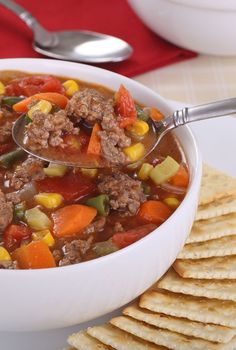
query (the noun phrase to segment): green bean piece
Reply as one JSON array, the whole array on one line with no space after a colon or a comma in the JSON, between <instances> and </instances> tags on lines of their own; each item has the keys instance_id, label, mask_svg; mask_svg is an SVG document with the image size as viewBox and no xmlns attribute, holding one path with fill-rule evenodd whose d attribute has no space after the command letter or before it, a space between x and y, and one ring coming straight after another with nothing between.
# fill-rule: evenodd
<instances>
[{"instance_id":1,"label":"green bean piece","mask_svg":"<svg viewBox=\"0 0 236 350\"><path fill-rule=\"evenodd\" d=\"M95 243L92 248L94 252L98 257L107 255L116 251L120 249L115 245L114 245L110 239L109 240L102 242Z\"/></svg>"},{"instance_id":2,"label":"green bean piece","mask_svg":"<svg viewBox=\"0 0 236 350\"><path fill-rule=\"evenodd\" d=\"M7 169L11 167L15 162L23 158L25 154L25 153L22 149L18 148L17 149L11 152L4 154L0 156L0 167L7 168Z\"/></svg>"},{"instance_id":3,"label":"green bean piece","mask_svg":"<svg viewBox=\"0 0 236 350\"><path fill-rule=\"evenodd\" d=\"M12 106L17 103L23 100L24 99L25 99L24 97L10 96L5 96L7 97L3 97L2 102L2 104L10 106Z\"/></svg>"},{"instance_id":4,"label":"green bean piece","mask_svg":"<svg viewBox=\"0 0 236 350\"><path fill-rule=\"evenodd\" d=\"M142 182L142 186L143 188L144 194L149 195L151 194L151 189L150 185L146 184L148 183Z\"/></svg>"},{"instance_id":5,"label":"green bean piece","mask_svg":"<svg viewBox=\"0 0 236 350\"><path fill-rule=\"evenodd\" d=\"M103 194L100 195L96 197L91 198L86 201L86 204L89 206L91 206L97 209L99 215L103 216L107 216L109 212L109 198L107 195Z\"/></svg>"},{"instance_id":6,"label":"green bean piece","mask_svg":"<svg viewBox=\"0 0 236 350\"><path fill-rule=\"evenodd\" d=\"M138 119L145 121L148 121L149 117L143 110L140 106L136 105L136 107L137 115Z\"/></svg>"},{"instance_id":7,"label":"green bean piece","mask_svg":"<svg viewBox=\"0 0 236 350\"><path fill-rule=\"evenodd\" d=\"M17 204L14 207L13 212L14 220L17 221L22 221L24 219L25 215L26 208L26 204L25 202L21 202Z\"/></svg>"},{"instance_id":8,"label":"green bean piece","mask_svg":"<svg viewBox=\"0 0 236 350\"><path fill-rule=\"evenodd\" d=\"M27 112L24 116L25 118L26 124L30 124L32 121L32 119L28 116Z\"/></svg>"}]
</instances>

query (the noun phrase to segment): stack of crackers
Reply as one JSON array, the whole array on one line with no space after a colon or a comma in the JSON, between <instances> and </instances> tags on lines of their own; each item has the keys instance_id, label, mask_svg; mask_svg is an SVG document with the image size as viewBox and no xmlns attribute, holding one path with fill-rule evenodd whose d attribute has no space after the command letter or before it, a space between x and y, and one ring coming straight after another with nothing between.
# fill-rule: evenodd
<instances>
[{"instance_id":1,"label":"stack of crackers","mask_svg":"<svg viewBox=\"0 0 236 350\"><path fill-rule=\"evenodd\" d=\"M109 324L91 327L86 330L69 336L68 341L73 349L84 350L106 350L110 349L125 350L162 350L166 349L183 350L231 350L236 349L236 180L204 164L203 176L198 209L195 221L189 236L183 249L172 266L162 279L140 297L138 301L123 310L123 315L111 319Z\"/></svg>"}]
</instances>

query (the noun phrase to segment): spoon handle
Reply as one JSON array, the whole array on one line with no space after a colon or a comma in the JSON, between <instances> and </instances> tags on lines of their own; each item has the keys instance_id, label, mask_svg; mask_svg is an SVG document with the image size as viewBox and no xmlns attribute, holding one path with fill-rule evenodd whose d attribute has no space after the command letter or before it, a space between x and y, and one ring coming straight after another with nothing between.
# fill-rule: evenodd
<instances>
[{"instance_id":1,"label":"spoon handle","mask_svg":"<svg viewBox=\"0 0 236 350\"><path fill-rule=\"evenodd\" d=\"M21 20L27 24L27 26L33 30L35 42L39 43L40 45L45 47L55 45L56 37L48 31L44 29L33 15L21 6L11 0L0 0L0 4L7 8L17 15Z\"/></svg>"},{"instance_id":2,"label":"spoon handle","mask_svg":"<svg viewBox=\"0 0 236 350\"><path fill-rule=\"evenodd\" d=\"M199 121L212 118L221 117L227 115L236 113L236 98L227 99L214 102L197 106L191 107L187 107L180 110L174 111L173 115L169 116L161 122L155 122L156 127L161 133L161 138L169 131L175 128L192 122Z\"/></svg>"},{"instance_id":3,"label":"spoon handle","mask_svg":"<svg viewBox=\"0 0 236 350\"><path fill-rule=\"evenodd\" d=\"M199 121L212 118L221 117L227 115L236 113L236 98L227 99L197 106L186 108L181 109L176 111L172 116L167 118L167 119L171 118L172 122L171 123L170 119L168 124L170 128L174 128L184 124L196 121ZM172 127L170 124L173 124Z\"/></svg>"}]
</instances>

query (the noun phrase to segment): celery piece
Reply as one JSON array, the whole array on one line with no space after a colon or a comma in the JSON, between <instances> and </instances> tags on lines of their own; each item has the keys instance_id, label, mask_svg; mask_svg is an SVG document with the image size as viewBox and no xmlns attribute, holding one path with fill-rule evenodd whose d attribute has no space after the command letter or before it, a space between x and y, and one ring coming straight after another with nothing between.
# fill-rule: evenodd
<instances>
[{"instance_id":1,"label":"celery piece","mask_svg":"<svg viewBox=\"0 0 236 350\"><path fill-rule=\"evenodd\" d=\"M179 163L175 161L172 157L168 156L167 156L165 160L159 164L157 165L150 171L149 176L156 185L159 185L167 181L173 176L176 174L179 169Z\"/></svg>"},{"instance_id":2,"label":"celery piece","mask_svg":"<svg viewBox=\"0 0 236 350\"><path fill-rule=\"evenodd\" d=\"M137 175L140 180L147 180L149 177L149 175L152 169L154 168L153 165L152 165L148 163L143 163Z\"/></svg>"},{"instance_id":3,"label":"celery piece","mask_svg":"<svg viewBox=\"0 0 236 350\"><path fill-rule=\"evenodd\" d=\"M107 240L107 241L95 243L92 248L95 254L100 257L100 256L104 256L112 253L118 250L119 250L119 248L113 244L111 240Z\"/></svg>"},{"instance_id":4,"label":"celery piece","mask_svg":"<svg viewBox=\"0 0 236 350\"><path fill-rule=\"evenodd\" d=\"M52 224L50 220L46 214L42 212L39 208L35 207L33 208L25 211L25 219L27 223L32 229L37 230L44 230L49 228L53 225Z\"/></svg>"}]
</instances>

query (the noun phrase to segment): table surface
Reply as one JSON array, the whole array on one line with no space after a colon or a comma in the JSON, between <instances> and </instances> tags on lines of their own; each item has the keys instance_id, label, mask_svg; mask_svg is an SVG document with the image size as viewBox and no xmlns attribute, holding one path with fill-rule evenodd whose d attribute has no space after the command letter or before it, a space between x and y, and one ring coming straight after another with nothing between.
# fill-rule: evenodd
<instances>
[{"instance_id":1,"label":"table surface","mask_svg":"<svg viewBox=\"0 0 236 350\"><path fill-rule=\"evenodd\" d=\"M236 57L217 57L200 55L198 57L175 64L170 65L138 76L134 79L149 87L164 97L173 100L186 102L190 104L199 104L207 102L236 96Z\"/></svg>"},{"instance_id":2,"label":"table surface","mask_svg":"<svg viewBox=\"0 0 236 350\"><path fill-rule=\"evenodd\" d=\"M177 108L186 104L199 104L219 99L227 98L236 96L236 58L221 58L215 57L199 56L199 57L176 64L170 65L135 77L136 80L149 87L158 93L171 100L182 101L182 103L173 103L173 108ZM219 168L227 172L232 175L236 176L235 154L236 148L236 118L227 117L191 124L191 127L195 134L204 160L210 164ZM67 336L71 333L79 330L80 327L88 327L89 323L83 325L57 330L43 332L21 333L0 332L0 350L17 350L21 349L28 350L51 350L62 349L65 345ZM107 321L110 316L105 317L92 321L90 325Z\"/></svg>"}]
</instances>

